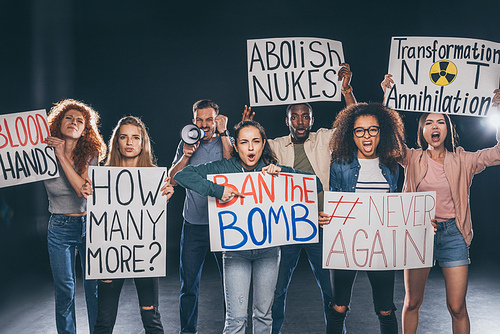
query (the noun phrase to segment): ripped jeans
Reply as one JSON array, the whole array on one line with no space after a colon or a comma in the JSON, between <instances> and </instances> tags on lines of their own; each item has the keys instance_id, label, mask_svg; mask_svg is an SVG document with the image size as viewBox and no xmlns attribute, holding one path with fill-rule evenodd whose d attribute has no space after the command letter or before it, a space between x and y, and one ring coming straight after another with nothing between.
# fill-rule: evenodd
<instances>
[{"instance_id":1,"label":"ripped jeans","mask_svg":"<svg viewBox=\"0 0 500 334\"><path fill-rule=\"evenodd\" d=\"M223 253L224 289L226 304L226 314L225 325L223 333L228 334L240 333L244 334L247 320L247 312L249 297L250 283L253 282L253 298L252 315L253 333L271 333L272 325L272 313L271 311L278 274L280 257L280 247L272 247L264 249L235 251L227 251Z\"/></svg>"},{"instance_id":2,"label":"ripped jeans","mask_svg":"<svg viewBox=\"0 0 500 334\"><path fill-rule=\"evenodd\" d=\"M158 308L158 277L134 278L136 288L139 301L139 307L144 328L146 334L163 334L164 332ZM114 279L109 282L105 282L101 280L98 283L98 314L94 334L112 334L117 316L120 294L124 283L124 279ZM151 310L142 309L142 307L148 307L153 306Z\"/></svg>"}]
</instances>

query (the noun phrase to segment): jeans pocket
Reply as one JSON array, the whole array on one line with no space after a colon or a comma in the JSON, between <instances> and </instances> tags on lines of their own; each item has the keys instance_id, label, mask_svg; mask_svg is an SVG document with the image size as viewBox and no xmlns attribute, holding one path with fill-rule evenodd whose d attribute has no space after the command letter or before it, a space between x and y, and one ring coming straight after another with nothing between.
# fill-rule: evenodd
<instances>
[{"instance_id":1,"label":"jeans pocket","mask_svg":"<svg viewBox=\"0 0 500 334\"><path fill-rule=\"evenodd\" d=\"M69 220L63 215L51 215L50 219L49 220L49 229L52 228L61 228L66 226L69 222Z\"/></svg>"},{"instance_id":2,"label":"jeans pocket","mask_svg":"<svg viewBox=\"0 0 500 334\"><path fill-rule=\"evenodd\" d=\"M453 223L450 223L446 224L446 230L447 234L453 236L461 234L461 233L458 228L454 220Z\"/></svg>"}]
</instances>

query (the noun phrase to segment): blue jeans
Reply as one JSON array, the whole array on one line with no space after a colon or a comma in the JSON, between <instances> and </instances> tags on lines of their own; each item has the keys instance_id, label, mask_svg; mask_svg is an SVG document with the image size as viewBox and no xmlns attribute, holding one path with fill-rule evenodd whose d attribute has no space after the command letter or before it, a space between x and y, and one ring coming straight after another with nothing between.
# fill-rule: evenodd
<instances>
[{"instance_id":1,"label":"blue jeans","mask_svg":"<svg viewBox=\"0 0 500 334\"><path fill-rule=\"evenodd\" d=\"M180 274L181 286L179 302L180 311L181 333L197 333L198 299L199 287L202 269L206 255L209 250L209 229L208 225L199 225L191 224L184 220L180 243ZM221 251L214 254L222 279L222 266Z\"/></svg>"},{"instance_id":2,"label":"blue jeans","mask_svg":"<svg viewBox=\"0 0 500 334\"><path fill-rule=\"evenodd\" d=\"M326 325L326 320L329 310L329 305L332 295L329 270L322 268L322 248L323 230L319 228L319 243L307 244L298 244L281 246L281 259L278 280L275 291L274 302L272 309L273 325L272 333L276 334L280 333L284 320L285 315L286 299L287 290L291 280L294 271L297 266L302 248L306 251L311 268L315 276L317 283L321 290L324 312L324 320Z\"/></svg>"},{"instance_id":3,"label":"blue jeans","mask_svg":"<svg viewBox=\"0 0 500 334\"><path fill-rule=\"evenodd\" d=\"M247 318L247 313L249 298L250 282L253 281L253 313L252 317L253 333L263 334L264 333L271 333L272 325L272 314L271 310L274 297L274 292L277 280L280 257L280 247L273 247L264 249L223 252L223 257L224 279L224 288L226 304L226 316L223 334L245 333Z\"/></svg>"},{"instance_id":4,"label":"blue jeans","mask_svg":"<svg viewBox=\"0 0 500 334\"><path fill-rule=\"evenodd\" d=\"M76 281L75 272L76 250L78 250L82 266L82 272L85 273L86 241L86 216L77 217L60 214L52 214L49 221L47 240L51 268L53 276L55 292L56 325L58 333L76 333L75 296L75 287ZM97 280L84 280L84 286L90 332L93 333L97 315Z\"/></svg>"},{"instance_id":5,"label":"blue jeans","mask_svg":"<svg viewBox=\"0 0 500 334\"><path fill-rule=\"evenodd\" d=\"M469 252L469 248L457 226L454 218L446 221L437 223L437 230L434 239L434 263L438 262L441 267L456 267L470 264Z\"/></svg>"}]
</instances>

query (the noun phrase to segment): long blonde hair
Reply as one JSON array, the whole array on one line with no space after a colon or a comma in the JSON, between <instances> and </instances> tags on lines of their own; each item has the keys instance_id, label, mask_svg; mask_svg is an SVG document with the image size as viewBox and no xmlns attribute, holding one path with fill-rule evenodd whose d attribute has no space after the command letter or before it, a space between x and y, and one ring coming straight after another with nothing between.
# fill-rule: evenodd
<instances>
[{"instance_id":1,"label":"long blonde hair","mask_svg":"<svg viewBox=\"0 0 500 334\"><path fill-rule=\"evenodd\" d=\"M106 161L105 166L121 166L121 162L122 156L119 150L118 140L120 127L123 125L133 125L139 128L141 133L141 143L142 149L138 160L137 167L156 167L156 160L151 147L149 134L143 122L137 117L131 116L127 116L120 119L113 131L109 144L109 153Z\"/></svg>"}]
</instances>

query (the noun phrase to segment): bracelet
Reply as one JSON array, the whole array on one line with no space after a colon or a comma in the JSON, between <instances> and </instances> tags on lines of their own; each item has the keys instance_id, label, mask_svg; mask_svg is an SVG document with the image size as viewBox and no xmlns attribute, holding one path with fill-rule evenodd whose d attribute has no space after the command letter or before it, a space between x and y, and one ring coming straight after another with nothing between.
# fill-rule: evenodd
<instances>
[{"instance_id":1,"label":"bracelet","mask_svg":"<svg viewBox=\"0 0 500 334\"><path fill-rule=\"evenodd\" d=\"M344 94L344 95L352 92L353 90L352 86L351 85L348 89L344 90L342 90L342 94Z\"/></svg>"}]
</instances>

